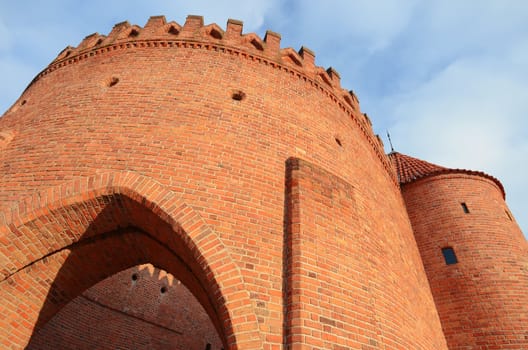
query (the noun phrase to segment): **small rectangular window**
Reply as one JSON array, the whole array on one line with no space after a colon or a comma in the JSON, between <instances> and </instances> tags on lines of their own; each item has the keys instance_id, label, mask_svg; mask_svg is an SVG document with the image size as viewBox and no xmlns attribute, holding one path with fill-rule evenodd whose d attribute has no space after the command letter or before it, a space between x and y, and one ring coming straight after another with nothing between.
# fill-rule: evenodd
<instances>
[{"instance_id":1,"label":"small rectangular window","mask_svg":"<svg viewBox=\"0 0 528 350\"><path fill-rule=\"evenodd\" d=\"M449 265L458 263L458 261L454 251L453 248L449 247L445 247L447 248L442 248L442 253L444 257L446 264Z\"/></svg>"},{"instance_id":2,"label":"small rectangular window","mask_svg":"<svg viewBox=\"0 0 528 350\"><path fill-rule=\"evenodd\" d=\"M467 213L471 213L470 212L465 202L462 202L461 205L463 209L464 213L469 214Z\"/></svg>"},{"instance_id":3,"label":"small rectangular window","mask_svg":"<svg viewBox=\"0 0 528 350\"><path fill-rule=\"evenodd\" d=\"M510 221L513 221L512 217L507 209L506 211L505 209L505 212Z\"/></svg>"}]
</instances>

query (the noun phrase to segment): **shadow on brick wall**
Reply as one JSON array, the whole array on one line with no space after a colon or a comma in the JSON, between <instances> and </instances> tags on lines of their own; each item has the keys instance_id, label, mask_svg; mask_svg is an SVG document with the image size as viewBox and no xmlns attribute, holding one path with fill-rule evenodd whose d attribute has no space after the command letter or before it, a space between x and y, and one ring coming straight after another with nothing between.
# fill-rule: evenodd
<instances>
[{"instance_id":1,"label":"shadow on brick wall","mask_svg":"<svg viewBox=\"0 0 528 350\"><path fill-rule=\"evenodd\" d=\"M205 276L199 277L201 269L195 255L188 249L181 232L175 232L173 228L139 203L118 195L110 195L84 205L82 219L91 218L88 228L76 242L49 254L38 262L32 264L33 269L43 269L39 273L49 276L53 274L52 270L57 271L39 314L27 349L40 349L58 344L69 344L76 349L92 349L90 332L95 330L88 325L82 334L77 334L75 339L56 339L40 336L41 330L63 307L90 287L121 271L141 264L150 263L170 273L185 285L207 312L225 346L226 340L222 332L223 327L212 299L211 286L204 285ZM157 342L148 341L157 337L149 337L138 330L124 327L101 335L106 339L97 339L99 344L105 344L104 348L155 349L162 348L181 349L177 344L166 344L158 338ZM181 339L188 339L194 335L172 333L172 340L180 338L182 346L188 344ZM205 339L196 339L196 348L206 348ZM77 320L81 322L89 315L79 314ZM183 346L186 350L194 347ZM71 216L71 220L79 219Z\"/></svg>"}]
</instances>

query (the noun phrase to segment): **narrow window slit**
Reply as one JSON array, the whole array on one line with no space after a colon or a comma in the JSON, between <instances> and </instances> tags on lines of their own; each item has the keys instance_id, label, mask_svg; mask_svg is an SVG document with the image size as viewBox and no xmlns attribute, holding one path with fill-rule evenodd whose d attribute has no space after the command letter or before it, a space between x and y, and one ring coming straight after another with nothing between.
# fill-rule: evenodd
<instances>
[{"instance_id":1,"label":"narrow window slit","mask_svg":"<svg viewBox=\"0 0 528 350\"><path fill-rule=\"evenodd\" d=\"M464 212L464 213L469 214L470 212L468 208L468 207L465 202L462 202L461 205Z\"/></svg>"},{"instance_id":2,"label":"narrow window slit","mask_svg":"<svg viewBox=\"0 0 528 350\"><path fill-rule=\"evenodd\" d=\"M455 253L453 248L451 247L444 247L446 248L442 248L442 253L444 257L446 265L449 265L458 263L458 260Z\"/></svg>"}]
</instances>

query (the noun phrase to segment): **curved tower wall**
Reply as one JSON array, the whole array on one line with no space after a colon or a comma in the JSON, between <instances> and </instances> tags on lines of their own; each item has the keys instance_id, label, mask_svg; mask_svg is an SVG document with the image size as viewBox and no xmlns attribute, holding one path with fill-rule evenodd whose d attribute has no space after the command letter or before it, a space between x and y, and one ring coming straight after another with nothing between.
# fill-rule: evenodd
<instances>
[{"instance_id":1,"label":"curved tower wall","mask_svg":"<svg viewBox=\"0 0 528 350\"><path fill-rule=\"evenodd\" d=\"M502 189L488 177L460 172L453 172L423 178L402 187L402 191L441 320L449 349L485 348L504 349L515 349L528 348L528 340L526 336L528 329L528 248L526 240L510 213L504 200ZM458 263L447 265L441 250L447 246L454 250Z\"/></svg>"},{"instance_id":2,"label":"curved tower wall","mask_svg":"<svg viewBox=\"0 0 528 350\"><path fill-rule=\"evenodd\" d=\"M373 134L369 120L360 112L356 97L340 87L338 73L315 66L311 50L280 49L280 36L270 31L263 40L254 34L242 35L242 23L230 20L225 31L215 25L204 26L201 17L189 16L184 26L167 22L161 17L152 17L144 28L121 23L107 36L90 35L76 48L68 48L34 80L13 107L0 120L0 131L13 136L3 147L0 157L3 171L0 181L0 209L31 202L24 199L69 181L125 171L147 177L174 193L213 228L232 256L243 279L243 285L229 286L229 280L219 282L221 293L249 293L255 315L231 315L234 335L241 339L247 334L242 322L256 319L260 327L260 339L250 344L264 344L266 349L285 344L294 348L304 346L327 348L368 346L389 349L445 349L445 340L401 196L380 142ZM211 274L221 273L223 267L214 265ZM235 349L235 337L229 337L227 345ZM5 252L7 260L20 258Z\"/></svg>"}]
</instances>

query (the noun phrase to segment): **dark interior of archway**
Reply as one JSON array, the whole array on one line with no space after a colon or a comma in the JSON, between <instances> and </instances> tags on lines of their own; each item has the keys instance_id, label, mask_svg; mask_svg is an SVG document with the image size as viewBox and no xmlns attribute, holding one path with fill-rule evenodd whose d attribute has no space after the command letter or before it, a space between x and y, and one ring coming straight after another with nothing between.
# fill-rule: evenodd
<instances>
[{"instance_id":1,"label":"dark interior of archway","mask_svg":"<svg viewBox=\"0 0 528 350\"><path fill-rule=\"evenodd\" d=\"M69 252L54 279L41 309L30 340L26 349L42 349L49 344L49 348L97 349L205 349L209 338L203 339L194 346L185 346L190 334L185 335L185 329L164 324L162 320L179 317L168 313L184 310L183 305L178 311L180 304L170 303L170 308L160 306L171 299L170 295L185 295L176 293L175 285L155 285L166 281L153 281L158 277L146 275L142 264L150 263L170 273L175 278L178 287L184 284L192 296L192 305L202 307L209 319L209 324L202 329L215 329L217 333L210 336L226 348L226 337L222 326L230 326L221 323L219 315L223 312L215 303L214 286L206 285L204 273L197 262L196 252L191 250L181 234L141 204L126 197L113 195L106 198L99 198L98 203L103 205L95 216L89 214L84 217L92 217L89 227L77 242L50 254L39 261L45 263L56 255ZM151 329L157 325L165 327L166 335L165 340ZM140 320L150 322L151 335L145 333L148 327L135 327ZM67 325L75 322L76 332L65 333L65 321ZM193 310L190 324L198 323L203 315L196 318ZM121 283L126 273L130 282L127 287ZM59 345L58 341L74 341L70 345ZM100 342L97 346L90 345L90 338ZM144 339L131 345L127 341ZM135 269L135 281L129 273ZM111 300L119 300L120 305L112 304ZM68 208L61 208L61 213L68 212ZM125 300L134 300L134 306ZM152 312L153 308L157 309L157 316ZM111 308L115 313L109 315ZM80 207L89 208L89 204ZM120 338L124 343L118 344ZM116 318L121 319L120 325Z\"/></svg>"},{"instance_id":2,"label":"dark interior of archway","mask_svg":"<svg viewBox=\"0 0 528 350\"><path fill-rule=\"evenodd\" d=\"M223 345L210 318L197 300L184 285L170 274L149 264L143 264L122 271L96 284L71 301L64 307L35 334L29 349L50 350L65 349L160 349L203 350L207 348L214 349L221 349Z\"/></svg>"}]
</instances>

